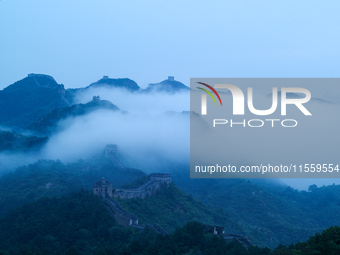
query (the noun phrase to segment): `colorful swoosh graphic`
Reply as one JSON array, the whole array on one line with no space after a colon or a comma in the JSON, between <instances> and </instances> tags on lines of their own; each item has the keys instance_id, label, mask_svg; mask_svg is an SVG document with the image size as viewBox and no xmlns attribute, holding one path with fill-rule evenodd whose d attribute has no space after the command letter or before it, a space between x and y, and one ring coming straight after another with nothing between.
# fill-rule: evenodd
<instances>
[{"instance_id":1,"label":"colorful swoosh graphic","mask_svg":"<svg viewBox=\"0 0 340 255\"><path fill-rule=\"evenodd\" d=\"M222 107L222 102L220 97L216 90L214 88L207 84L200 82L196 82L207 87L214 92L214 93L218 98L220 102L220 103ZM216 105L217 105L216 101L213 95L207 90L203 88L197 87L197 88L202 90L206 92L206 93L210 95L213 100L215 104Z\"/></svg>"}]
</instances>

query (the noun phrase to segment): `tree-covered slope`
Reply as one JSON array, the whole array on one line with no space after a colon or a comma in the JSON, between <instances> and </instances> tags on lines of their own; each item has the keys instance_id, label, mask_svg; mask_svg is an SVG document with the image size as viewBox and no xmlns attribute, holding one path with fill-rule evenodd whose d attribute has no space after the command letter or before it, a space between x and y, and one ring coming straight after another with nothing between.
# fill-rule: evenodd
<instances>
[{"instance_id":1,"label":"tree-covered slope","mask_svg":"<svg viewBox=\"0 0 340 255\"><path fill-rule=\"evenodd\" d=\"M308 203L304 204L292 199L287 199L263 187L254 184L247 180L239 179L191 179L187 177L182 173L177 173L173 178L179 187L201 201L214 207L220 207L227 211L231 217L236 220L249 238L257 245L266 246L273 248L280 244L290 244L299 241L304 241L317 232L332 225L332 219L327 223L331 225L320 224L324 219L317 220L314 216L314 212L308 208Z\"/></svg>"},{"instance_id":2,"label":"tree-covered slope","mask_svg":"<svg viewBox=\"0 0 340 255\"><path fill-rule=\"evenodd\" d=\"M84 254L98 255L127 254L150 254L154 255L165 254L203 254L256 255L269 255L270 250L266 248L251 247L248 250L241 245L233 241L228 241L209 232L202 224L195 222L190 222L169 235L163 236L157 234L149 228L139 231L131 227L125 228L117 224L107 211L99 197L86 190L82 190L59 198L42 198L35 202L25 204L13 210L6 216L0 219L0 254L22 255L20 254L51 255L63 254L67 255Z\"/></svg>"},{"instance_id":3,"label":"tree-covered slope","mask_svg":"<svg viewBox=\"0 0 340 255\"><path fill-rule=\"evenodd\" d=\"M338 212L340 211L340 185L333 185L318 187L315 185L310 185L309 190L307 191L299 191L294 189L290 187L272 187L268 189L268 192L280 197L284 201L293 205L303 211L304 213L303 217L306 217L306 215L319 225L321 229L325 229L331 226L336 225L340 226L340 216Z\"/></svg>"},{"instance_id":4,"label":"tree-covered slope","mask_svg":"<svg viewBox=\"0 0 340 255\"><path fill-rule=\"evenodd\" d=\"M95 182L99 180L104 176L112 182L115 187L119 187L145 175L144 173L139 170L126 168L121 168L117 166L110 161L105 159L93 159L88 161L79 161L76 163L64 164L59 161L46 160L42 160L30 165L21 167L14 171L6 174L0 177L0 216L4 215L14 208L28 202L34 201L42 197L62 196L68 194L74 190L78 190L82 187L88 189L92 189Z\"/></svg>"},{"instance_id":5,"label":"tree-covered slope","mask_svg":"<svg viewBox=\"0 0 340 255\"><path fill-rule=\"evenodd\" d=\"M185 226L166 236L158 236L152 240L146 238L134 240L128 247L122 249L123 254L131 255L135 254L152 255L173 255L177 254L194 255L218 255L222 254L235 255L270 255L270 249L266 248L251 247L247 249L237 242L231 241L227 241L220 236L214 235L206 231L205 227L201 224L197 222L188 222Z\"/></svg>"},{"instance_id":6,"label":"tree-covered slope","mask_svg":"<svg viewBox=\"0 0 340 255\"><path fill-rule=\"evenodd\" d=\"M98 254L103 250L105 255L107 251L113 254L124 245L128 244L133 235L134 230L124 228L116 224L99 199L90 192L85 190L81 190L60 198L42 198L35 202L26 204L17 208L5 217L0 219L0 250L8 251L12 254Z\"/></svg>"},{"instance_id":7,"label":"tree-covered slope","mask_svg":"<svg viewBox=\"0 0 340 255\"><path fill-rule=\"evenodd\" d=\"M127 200L118 199L119 203L128 211L139 217L140 223L158 224L168 232L172 232L177 228L181 227L190 221L195 221L211 225L217 225L225 227L227 233L233 233L242 234L242 230L234 220L230 218L230 217L226 211L220 208L216 209L210 206L204 204L190 195L181 190L173 184L172 184L152 196L144 199L139 198L125 199Z\"/></svg>"},{"instance_id":8,"label":"tree-covered slope","mask_svg":"<svg viewBox=\"0 0 340 255\"><path fill-rule=\"evenodd\" d=\"M0 131L0 151L28 151L34 149L38 149L47 141L47 137L28 136L20 134L15 132L5 131Z\"/></svg>"},{"instance_id":9,"label":"tree-covered slope","mask_svg":"<svg viewBox=\"0 0 340 255\"><path fill-rule=\"evenodd\" d=\"M273 250L272 255L312 255L316 254L321 255L336 255L340 254L340 227L336 226L332 226L327 229L321 232L316 234L308 239L307 241L303 242L299 242L295 244L292 244L288 246L283 245L279 245L276 249Z\"/></svg>"}]
</instances>

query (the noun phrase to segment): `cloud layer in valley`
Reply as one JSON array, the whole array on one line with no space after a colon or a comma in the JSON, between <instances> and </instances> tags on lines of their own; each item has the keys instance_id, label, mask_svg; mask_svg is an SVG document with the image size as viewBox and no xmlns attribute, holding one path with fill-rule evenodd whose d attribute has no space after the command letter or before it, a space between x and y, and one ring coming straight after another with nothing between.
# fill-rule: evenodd
<instances>
[{"instance_id":1,"label":"cloud layer in valley","mask_svg":"<svg viewBox=\"0 0 340 255\"><path fill-rule=\"evenodd\" d=\"M164 161L185 162L189 157L189 115L181 112L189 110L189 92L171 94L161 93L131 93L123 89L111 88L95 88L79 94L77 98L77 103L86 103L92 100L92 95L99 95L102 100L108 100L119 107L122 111L116 112L105 110L98 110L89 114L76 117L72 117L59 121L57 129L61 131L51 136L47 143L40 152L27 155L14 153L2 153L0 157L2 158L0 168L5 169L14 168L20 165L32 163L39 159L59 159L64 162L70 162L88 158L102 154L107 144L117 144L124 163L130 167L136 167L147 172L159 169Z\"/></svg>"}]
</instances>

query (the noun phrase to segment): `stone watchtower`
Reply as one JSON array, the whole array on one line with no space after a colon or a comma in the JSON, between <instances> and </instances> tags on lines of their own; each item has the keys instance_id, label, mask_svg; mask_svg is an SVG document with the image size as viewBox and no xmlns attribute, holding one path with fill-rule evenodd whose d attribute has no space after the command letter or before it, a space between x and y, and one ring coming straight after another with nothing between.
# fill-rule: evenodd
<instances>
[{"instance_id":1,"label":"stone watchtower","mask_svg":"<svg viewBox=\"0 0 340 255\"><path fill-rule=\"evenodd\" d=\"M100 97L98 96L93 96L93 101L100 101Z\"/></svg>"},{"instance_id":2,"label":"stone watchtower","mask_svg":"<svg viewBox=\"0 0 340 255\"><path fill-rule=\"evenodd\" d=\"M96 195L100 195L106 198L106 196L112 197L112 183L109 182L103 177L101 180L96 183L95 182L94 189L94 194Z\"/></svg>"},{"instance_id":3,"label":"stone watchtower","mask_svg":"<svg viewBox=\"0 0 340 255\"><path fill-rule=\"evenodd\" d=\"M105 158L112 159L117 159L118 155L117 154L118 148L117 150L117 145L115 144L108 144L107 146L106 144L105 153Z\"/></svg>"}]
</instances>

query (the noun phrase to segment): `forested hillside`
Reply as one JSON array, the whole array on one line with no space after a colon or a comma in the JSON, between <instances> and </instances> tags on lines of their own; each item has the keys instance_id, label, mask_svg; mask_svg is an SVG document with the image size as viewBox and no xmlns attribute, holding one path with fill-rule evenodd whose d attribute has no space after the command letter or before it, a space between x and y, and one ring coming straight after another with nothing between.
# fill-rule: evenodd
<instances>
[{"instance_id":1,"label":"forested hillside","mask_svg":"<svg viewBox=\"0 0 340 255\"><path fill-rule=\"evenodd\" d=\"M42 137L23 135L16 132L4 131L0 131L0 151L4 151L19 152L28 151L33 149L36 150L40 149L48 139L47 137Z\"/></svg>"},{"instance_id":2,"label":"forested hillside","mask_svg":"<svg viewBox=\"0 0 340 255\"><path fill-rule=\"evenodd\" d=\"M139 231L133 228L125 228L117 224L110 215L98 197L93 195L91 191L82 190L59 198L42 198L35 202L26 204L17 208L0 220L0 254L33 254L37 255L62 254L70 255L79 254L109 255L116 254L217 254L244 255L269 254L269 249L261 249L253 246L248 250L236 242L227 240L207 232L201 223L194 222L188 223L182 228L177 229L174 233L164 236L159 235L149 228Z\"/></svg>"},{"instance_id":3,"label":"forested hillside","mask_svg":"<svg viewBox=\"0 0 340 255\"><path fill-rule=\"evenodd\" d=\"M340 211L340 198L338 195L340 191L340 185L335 185L318 188L312 185L310 191L299 191L286 186L276 184L261 186L258 184L253 184L252 180L234 179L193 179L185 178L184 171L178 171L173 176L175 183L182 189L196 198L214 207L220 207L227 211L231 218L235 219L242 228L244 232L255 244L267 246L273 248L281 243L286 245L300 241L305 241L311 236L333 225L340 225L340 215L336 212Z\"/></svg>"},{"instance_id":4,"label":"forested hillside","mask_svg":"<svg viewBox=\"0 0 340 255\"><path fill-rule=\"evenodd\" d=\"M104 176L109 179L114 185L118 187L146 175L139 170L126 168L121 168L113 164L110 160L99 158L86 161L79 161L75 163L64 164L59 161L48 160L42 160L30 165L18 168L17 170L6 174L0 177L0 216L5 215L11 209L28 202L34 201L42 197L47 197L67 195L72 191L83 188L92 190L95 182L99 180Z\"/></svg>"}]
</instances>

